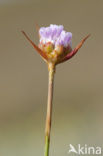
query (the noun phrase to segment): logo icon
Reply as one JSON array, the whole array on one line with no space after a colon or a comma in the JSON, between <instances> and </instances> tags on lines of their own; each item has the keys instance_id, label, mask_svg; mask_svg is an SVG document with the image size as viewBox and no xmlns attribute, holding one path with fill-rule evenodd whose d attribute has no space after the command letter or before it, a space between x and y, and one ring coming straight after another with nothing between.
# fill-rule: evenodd
<instances>
[{"instance_id":1,"label":"logo icon","mask_svg":"<svg viewBox=\"0 0 103 156\"><path fill-rule=\"evenodd\" d=\"M69 152L67 153L69 153L73 152L78 154L78 153L72 144L68 145L70 146Z\"/></svg>"}]
</instances>

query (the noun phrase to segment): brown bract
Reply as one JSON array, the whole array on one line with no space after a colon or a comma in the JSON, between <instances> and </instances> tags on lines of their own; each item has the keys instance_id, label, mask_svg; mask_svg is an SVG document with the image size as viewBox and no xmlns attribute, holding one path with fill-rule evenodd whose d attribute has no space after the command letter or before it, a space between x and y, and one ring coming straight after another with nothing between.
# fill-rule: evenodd
<instances>
[{"instance_id":1,"label":"brown bract","mask_svg":"<svg viewBox=\"0 0 103 156\"><path fill-rule=\"evenodd\" d=\"M86 36L76 47L77 48L75 48L62 59L58 62L57 63L57 64L62 63L72 58L78 51L82 46L83 44L87 39L90 35L90 34Z\"/></svg>"},{"instance_id":2,"label":"brown bract","mask_svg":"<svg viewBox=\"0 0 103 156\"><path fill-rule=\"evenodd\" d=\"M48 60L48 58L45 52L43 51L31 40L24 31L21 31L24 35L26 38L32 45L41 56L46 60Z\"/></svg>"},{"instance_id":3,"label":"brown bract","mask_svg":"<svg viewBox=\"0 0 103 156\"><path fill-rule=\"evenodd\" d=\"M50 60L50 57L45 50L45 47L44 49L38 48L41 46L38 47L27 35L23 30L22 32L23 34L26 38L32 45L38 53L42 56L44 60L48 63L53 61L53 62L55 65L61 63L62 63L72 58L78 51L86 40L90 35L90 34L85 37L76 47L76 49L75 47L72 51L71 47L68 47L68 51L69 50L67 53L63 53L66 55L63 55L63 54L59 56L58 54L59 57L57 59L57 55L55 58L51 58Z\"/></svg>"}]
</instances>

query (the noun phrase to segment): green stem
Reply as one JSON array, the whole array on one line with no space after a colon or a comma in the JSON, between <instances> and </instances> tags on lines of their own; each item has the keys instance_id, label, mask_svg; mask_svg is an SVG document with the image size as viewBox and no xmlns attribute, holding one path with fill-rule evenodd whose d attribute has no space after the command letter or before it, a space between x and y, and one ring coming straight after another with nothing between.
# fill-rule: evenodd
<instances>
[{"instance_id":1,"label":"green stem","mask_svg":"<svg viewBox=\"0 0 103 156\"><path fill-rule=\"evenodd\" d=\"M49 74L48 89L48 94L47 109L46 123L45 132L45 155L43 156L49 156L49 152L50 138L51 125L52 113L52 107L53 95L53 91L54 77L55 69L55 65L51 63L48 64Z\"/></svg>"}]
</instances>

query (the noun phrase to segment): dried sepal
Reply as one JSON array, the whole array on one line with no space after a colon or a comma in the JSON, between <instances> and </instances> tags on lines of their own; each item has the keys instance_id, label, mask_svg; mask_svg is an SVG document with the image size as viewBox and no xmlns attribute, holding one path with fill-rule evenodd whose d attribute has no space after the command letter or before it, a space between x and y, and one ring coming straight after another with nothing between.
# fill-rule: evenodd
<instances>
[{"instance_id":1,"label":"dried sepal","mask_svg":"<svg viewBox=\"0 0 103 156\"><path fill-rule=\"evenodd\" d=\"M31 40L24 31L21 31L26 38L32 45L39 54L40 54L47 62L48 58L45 52L44 52Z\"/></svg>"},{"instance_id":2,"label":"dried sepal","mask_svg":"<svg viewBox=\"0 0 103 156\"><path fill-rule=\"evenodd\" d=\"M68 54L62 59L58 62L57 63L57 64L62 63L72 58L78 51L82 46L87 39L90 35L90 34L86 36L76 47L77 48L75 48Z\"/></svg>"}]
</instances>

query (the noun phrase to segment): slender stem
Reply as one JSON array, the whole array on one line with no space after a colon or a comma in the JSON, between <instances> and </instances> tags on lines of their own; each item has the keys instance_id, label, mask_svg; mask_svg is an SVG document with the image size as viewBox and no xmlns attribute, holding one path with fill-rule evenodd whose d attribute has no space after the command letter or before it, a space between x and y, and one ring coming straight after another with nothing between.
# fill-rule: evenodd
<instances>
[{"instance_id":1,"label":"slender stem","mask_svg":"<svg viewBox=\"0 0 103 156\"><path fill-rule=\"evenodd\" d=\"M52 108L53 94L53 89L54 77L55 69L55 65L54 65L51 63L48 64L49 74L48 89L48 94L47 109L46 123L45 132L45 156L49 156L49 152L50 138L51 125L52 113Z\"/></svg>"}]
</instances>

